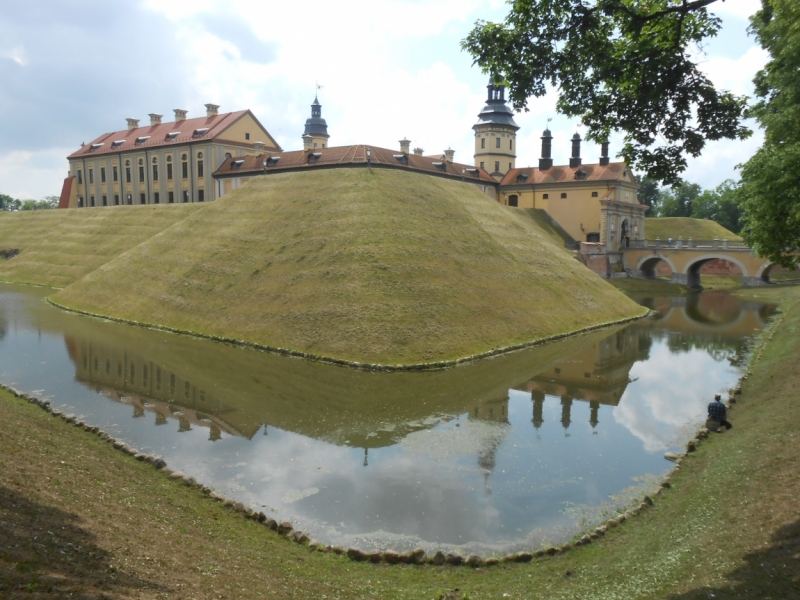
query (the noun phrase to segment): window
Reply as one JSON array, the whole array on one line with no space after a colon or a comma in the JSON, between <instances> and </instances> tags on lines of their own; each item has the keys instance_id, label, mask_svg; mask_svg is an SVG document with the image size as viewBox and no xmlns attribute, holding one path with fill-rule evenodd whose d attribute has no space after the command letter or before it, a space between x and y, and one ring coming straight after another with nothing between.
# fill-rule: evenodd
<instances>
[{"instance_id":1,"label":"window","mask_svg":"<svg viewBox=\"0 0 800 600\"><path fill-rule=\"evenodd\" d=\"M480 166L481 168L485 168L485 164L484 162L480 162Z\"/></svg>"},{"instance_id":2,"label":"window","mask_svg":"<svg viewBox=\"0 0 800 600\"><path fill-rule=\"evenodd\" d=\"M142 137L137 137L135 140L135 144L141 144L145 142L149 139L150 136L140 136Z\"/></svg>"},{"instance_id":3,"label":"window","mask_svg":"<svg viewBox=\"0 0 800 600\"><path fill-rule=\"evenodd\" d=\"M499 172L500 166L500 165L499 161L496 161L495 164L495 172Z\"/></svg>"},{"instance_id":4,"label":"window","mask_svg":"<svg viewBox=\"0 0 800 600\"><path fill-rule=\"evenodd\" d=\"M500 148L501 146L501 142L500 138L496 138L496 148Z\"/></svg>"},{"instance_id":5,"label":"window","mask_svg":"<svg viewBox=\"0 0 800 600\"><path fill-rule=\"evenodd\" d=\"M597 191L593 191L591 194L591 197L598 197L598 193Z\"/></svg>"},{"instance_id":6,"label":"window","mask_svg":"<svg viewBox=\"0 0 800 600\"><path fill-rule=\"evenodd\" d=\"M114 148L116 148L125 143L126 140L124 139L122 140L117 140L112 142L111 146L112 150Z\"/></svg>"},{"instance_id":7,"label":"window","mask_svg":"<svg viewBox=\"0 0 800 600\"><path fill-rule=\"evenodd\" d=\"M513 140L509 140L509 150L513 150Z\"/></svg>"},{"instance_id":8,"label":"window","mask_svg":"<svg viewBox=\"0 0 800 600\"><path fill-rule=\"evenodd\" d=\"M78 183L81 185L83 184L82 170L81 172L80 168L77 172Z\"/></svg>"},{"instance_id":9,"label":"window","mask_svg":"<svg viewBox=\"0 0 800 600\"><path fill-rule=\"evenodd\" d=\"M133 195L129 194L127 196L127 203L128 205L132 205L132 196Z\"/></svg>"},{"instance_id":10,"label":"window","mask_svg":"<svg viewBox=\"0 0 800 600\"><path fill-rule=\"evenodd\" d=\"M78 200L78 205L79 207L83 207L84 206L84 202L83 197L79 197Z\"/></svg>"},{"instance_id":11,"label":"window","mask_svg":"<svg viewBox=\"0 0 800 600\"><path fill-rule=\"evenodd\" d=\"M567 194L568 193L562 192L560 196L563 199L567 198Z\"/></svg>"},{"instance_id":12,"label":"window","mask_svg":"<svg viewBox=\"0 0 800 600\"><path fill-rule=\"evenodd\" d=\"M145 180L145 171L144 166L139 166L139 181L142 182Z\"/></svg>"},{"instance_id":13,"label":"window","mask_svg":"<svg viewBox=\"0 0 800 600\"><path fill-rule=\"evenodd\" d=\"M95 205L95 198L92 194L92 196L90 196L90 206L94 207Z\"/></svg>"},{"instance_id":14,"label":"window","mask_svg":"<svg viewBox=\"0 0 800 600\"><path fill-rule=\"evenodd\" d=\"M107 197L108 196L104 195L102 197L102 206L106 206L108 205L107 201Z\"/></svg>"},{"instance_id":15,"label":"window","mask_svg":"<svg viewBox=\"0 0 800 600\"><path fill-rule=\"evenodd\" d=\"M313 143L313 149L317 149L318 146L317 143Z\"/></svg>"},{"instance_id":16,"label":"window","mask_svg":"<svg viewBox=\"0 0 800 600\"><path fill-rule=\"evenodd\" d=\"M250 140L250 133L245 133L245 138L246 140Z\"/></svg>"},{"instance_id":17,"label":"window","mask_svg":"<svg viewBox=\"0 0 800 600\"><path fill-rule=\"evenodd\" d=\"M516 195L512 195L508 197L508 205L513 207L517 207L518 205L518 196Z\"/></svg>"},{"instance_id":18,"label":"window","mask_svg":"<svg viewBox=\"0 0 800 600\"><path fill-rule=\"evenodd\" d=\"M322 145L323 150L325 147L326 149L326 145L324 142Z\"/></svg>"},{"instance_id":19,"label":"window","mask_svg":"<svg viewBox=\"0 0 800 600\"><path fill-rule=\"evenodd\" d=\"M586 241L589 242L599 243L600 241L600 234L598 233L588 233L586 237Z\"/></svg>"},{"instance_id":20,"label":"window","mask_svg":"<svg viewBox=\"0 0 800 600\"><path fill-rule=\"evenodd\" d=\"M145 193L141 193L140 196L140 204L146 204L146 197Z\"/></svg>"},{"instance_id":21,"label":"window","mask_svg":"<svg viewBox=\"0 0 800 600\"><path fill-rule=\"evenodd\" d=\"M508 169L511 170L512 168L512 164L510 161L509 164Z\"/></svg>"},{"instance_id":22,"label":"window","mask_svg":"<svg viewBox=\"0 0 800 600\"><path fill-rule=\"evenodd\" d=\"M168 203L174 203L174 193L173 191L169 191L168 194Z\"/></svg>"},{"instance_id":23,"label":"window","mask_svg":"<svg viewBox=\"0 0 800 600\"><path fill-rule=\"evenodd\" d=\"M482 149L486 147L485 142L486 142L485 138L482 138L481 141L481 147Z\"/></svg>"},{"instance_id":24,"label":"window","mask_svg":"<svg viewBox=\"0 0 800 600\"><path fill-rule=\"evenodd\" d=\"M171 132L167 133L165 137L165 141L172 141L177 138L177 137L180 133L180 131L175 131L177 132Z\"/></svg>"},{"instance_id":25,"label":"window","mask_svg":"<svg viewBox=\"0 0 800 600\"><path fill-rule=\"evenodd\" d=\"M230 152L226 152L224 156L225 156L225 159L229 159L233 156L232 155Z\"/></svg>"},{"instance_id":26,"label":"window","mask_svg":"<svg viewBox=\"0 0 800 600\"><path fill-rule=\"evenodd\" d=\"M160 196L159 192L155 192L154 195L154 202L155 204L159 204L160 202Z\"/></svg>"},{"instance_id":27,"label":"window","mask_svg":"<svg viewBox=\"0 0 800 600\"><path fill-rule=\"evenodd\" d=\"M106 171L105 167L101 167L100 169L101 179L101 183L105 183L106 181Z\"/></svg>"},{"instance_id":28,"label":"window","mask_svg":"<svg viewBox=\"0 0 800 600\"><path fill-rule=\"evenodd\" d=\"M158 166L157 164L152 164L153 181L158 181Z\"/></svg>"},{"instance_id":29,"label":"window","mask_svg":"<svg viewBox=\"0 0 800 600\"><path fill-rule=\"evenodd\" d=\"M545 193L542 196L543 199L549 199L549 194Z\"/></svg>"},{"instance_id":30,"label":"window","mask_svg":"<svg viewBox=\"0 0 800 600\"><path fill-rule=\"evenodd\" d=\"M116 182L118 181L118 168L116 165L112 167L113 169L113 181Z\"/></svg>"},{"instance_id":31,"label":"window","mask_svg":"<svg viewBox=\"0 0 800 600\"><path fill-rule=\"evenodd\" d=\"M185 160L183 163L182 161L182 178L187 180L188 176L188 164Z\"/></svg>"},{"instance_id":32,"label":"window","mask_svg":"<svg viewBox=\"0 0 800 600\"><path fill-rule=\"evenodd\" d=\"M89 184L93 184L94 183L93 176L93 169L90 168L89 171Z\"/></svg>"},{"instance_id":33,"label":"window","mask_svg":"<svg viewBox=\"0 0 800 600\"><path fill-rule=\"evenodd\" d=\"M184 191L183 194L183 203L188 203L189 201L189 193L188 191Z\"/></svg>"},{"instance_id":34,"label":"window","mask_svg":"<svg viewBox=\"0 0 800 600\"><path fill-rule=\"evenodd\" d=\"M193 131L193 137L200 137L206 133L210 129L208 128L200 128Z\"/></svg>"},{"instance_id":35,"label":"window","mask_svg":"<svg viewBox=\"0 0 800 600\"><path fill-rule=\"evenodd\" d=\"M126 167L125 169L126 173L126 181L127 183L131 183L131 171L130 167Z\"/></svg>"},{"instance_id":36,"label":"window","mask_svg":"<svg viewBox=\"0 0 800 600\"><path fill-rule=\"evenodd\" d=\"M167 180L172 180L173 178L173 166L170 162L167 165Z\"/></svg>"},{"instance_id":37,"label":"window","mask_svg":"<svg viewBox=\"0 0 800 600\"><path fill-rule=\"evenodd\" d=\"M117 195L116 193L114 196L114 205L117 206L120 204L119 197L118 193Z\"/></svg>"},{"instance_id":38,"label":"window","mask_svg":"<svg viewBox=\"0 0 800 600\"><path fill-rule=\"evenodd\" d=\"M198 192L198 201L200 202L204 202L204 189L199 189Z\"/></svg>"},{"instance_id":39,"label":"window","mask_svg":"<svg viewBox=\"0 0 800 600\"><path fill-rule=\"evenodd\" d=\"M197 176L199 177L203 177L204 175L204 161L202 159L198 160L197 167Z\"/></svg>"}]
</instances>

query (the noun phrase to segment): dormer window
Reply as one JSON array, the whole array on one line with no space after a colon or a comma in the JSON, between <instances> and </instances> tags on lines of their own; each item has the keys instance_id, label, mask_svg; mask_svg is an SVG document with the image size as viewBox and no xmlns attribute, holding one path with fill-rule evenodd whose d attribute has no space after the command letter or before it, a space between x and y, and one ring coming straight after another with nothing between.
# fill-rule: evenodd
<instances>
[{"instance_id":1,"label":"dormer window","mask_svg":"<svg viewBox=\"0 0 800 600\"><path fill-rule=\"evenodd\" d=\"M433 162L432 165L442 171L444 171L446 170L446 166L444 162Z\"/></svg>"},{"instance_id":2,"label":"dormer window","mask_svg":"<svg viewBox=\"0 0 800 600\"><path fill-rule=\"evenodd\" d=\"M105 144L102 143L95 143L97 144L92 144L90 147L90 151L94 151L100 148Z\"/></svg>"},{"instance_id":3,"label":"dormer window","mask_svg":"<svg viewBox=\"0 0 800 600\"><path fill-rule=\"evenodd\" d=\"M309 153L308 158L308 163L311 164L316 163L318 160L322 155L322 153L316 152L314 153Z\"/></svg>"},{"instance_id":4,"label":"dormer window","mask_svg":"<svg viewBox=\"0 0 800 600\"><path fill-rule=\"evenodd\" d=\"M393 157L394 158L400 163L406 165L408 164L408 155L406 154L394 154Z\"/></svg>"},{"instance_id":5,"label":"dormer window","mask_svg":"<svg viewBox=\"0 0 800 600\"><path fill-rule=\"evenodd\" d=\"M263 163L265 168L272 167L276 165L279 161L280 160L280 156L276 156L272 157L273 156L266 158Z\"/></svg>"},{"instance_id":6,"label":"dormer window","mask_svg":"<svg viewBox=\"0 0 800 600\"><path fill-rule=\"evenodd\" d=\"M112 148L116 148L120 146L126 142L126 140L124 139L122 140L117 140L112 142L111 146Z\"/></svg>"},{"instance_id":7,"label":"dormer window","mask_svg":"<svg viewBox=\"0 0 800 600\"><path fill-rule=\"evenodd\" d=\"M151 136L139 136L141 137L137 137L135 141L135 144L141 144L147 141Z\"/></svg>"},{"instance_id":8,"label":"dormer window","mask_svg":"<svg viewBox=\"0 0 800 600\"><path fill-rule=\"evenodd\" d=\"M517 184L518 183L524 183L528 180L529 176L528 174L519 174L516 179Z\"/></svg>"},{"instance_id":9,"label":"dormer window","mask_svg":"<svg viewBox=\"0 0 800 600\"><path fill-rule=\"evenodd\" d=\"M479 176L479 169L475 168L470 168L472 169L466 169L466 172L470 174L471 176L475 176L475 177Z\"/></svg>"},{"instance_id":10,"label":"dormer window","mask_svg":"<svg viewBox=\"0 0 800 600\"><path fill-rule=\"evenodd\" d=\"M231 169L234 170L239 169L244 162L244 159L240 159L232 161L231 165Z\"/></svg>"},{"instance_id":11,"label":"dormer window","mask_svg":"<svg viewBox=\"0 0 800 600\"><path fill-rule=\"evenodd\" d=\"M580 180L584 180L587 176L587 172L582 169L578 169L575 173L575 179Z\"/></svg>"},{"instance_id":12,"label":"dormer window","mask_svg":"<svg viewBox=\"0 0 800 600\"><path fill-rule=\"evenodd\" d=\"M165 137L165 141L172 141L177 138L177 136L181 133L178 131L174 132L171 132L167 133Z\"/></svg>"},{"instance_id":13,"label":"dormer window","mask_svg":"<svg viewBox=\"0 0 800 600\"><path fill-rule=\"evenodd\" d=\"M195 137L199 137L205 135L209 130L209 128L200 128L194 130L192 136Z\"/></svg>"}]
</instances>

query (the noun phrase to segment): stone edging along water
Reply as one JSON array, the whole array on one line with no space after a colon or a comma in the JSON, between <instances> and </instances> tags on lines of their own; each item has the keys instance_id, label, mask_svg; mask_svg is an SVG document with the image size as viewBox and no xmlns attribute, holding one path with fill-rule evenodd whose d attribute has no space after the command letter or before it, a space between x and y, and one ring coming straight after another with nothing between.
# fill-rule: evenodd
<instances>
[{"instance_id":1,"label":"stone edging along water","mask_svg":"<svg viewBox=\"0 0 800 600\"><path fill-rule=\"evenodd\" d=\"M167 326L108 316L75 309L65 306L48 297L47 302L56 307L65 311L81 315L143 328L188 336L271 353L323 363L349 367L363 370L393 372L398 371L424 371L445 369L471 362L574 337L587 333L614 326L630 323L646 317L654 312L651 309L640 315L590 326L564 333L556 334L517 344L498 348L468 356L450 360L409 364L386 365L346 360L242 340L184 330Z\"/></svg>"},{"instance_id":2,"label":"stone edging along water","mask_svg":"<svg viewBox=\"0 0 800 600\"><path fill-rule=\"evenodd\" d=\"M440 550L429 557L424 549L420 548L400 553L392 550L373 550L368 552L358 548L326 545L311 539L306 533L295 529L289 521L278 522L261 512L256 512L237 501L221 496L192 477L169 470L163 458L142 453L99 429L74 416L52 407L50 402L22 392L0 383L0 387L13 395L41 408L52 415L95 435L136 460L150 464L176 482L196 489L211 500L222 504L246 518L260 523L268 530L315 551L345 555L355 561L367 561L374 563L422 565L426 564L477 567L490 566L502 563L526 563L535 558L559 555L576 547L589 544L601 537L611 528L617 527L654 504L654 499L671 487L670 475L679 469L686 454L696 451L701 441L708 438L710 434L709 429L701 428L693 439L688 442L685 454L667 453L664 457L675 462L675 466L652 495L645 495L639 505L610 519L572 543L530 551L519 552L499 557L481 557L473 553L465 557L457 551L445 553ZM730 390L729 408L737 402L736 396L742 394L741 383L749 377L748 371L740 379L735 389ZM780 324L782 318L775 325L754 358L756 362L760 360L765 346L772 339L775 327Z\"/></svg>"}]
</instances>

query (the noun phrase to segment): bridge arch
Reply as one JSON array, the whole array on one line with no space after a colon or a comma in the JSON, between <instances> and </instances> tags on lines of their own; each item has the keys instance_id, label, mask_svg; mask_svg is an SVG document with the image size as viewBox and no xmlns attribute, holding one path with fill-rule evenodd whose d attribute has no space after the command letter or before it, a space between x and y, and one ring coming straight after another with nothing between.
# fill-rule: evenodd
<instances>
[{"instance_id":1,"label":"bridge arch","mask_svg":"<svg viewBox=\"0 0 800 600\"><path fill-rule=\"evenodd\" d=\"M682 274L685 275L686 283L689 287L696 287L700 285L700 270L703 265L713 260L717 259L729 262L737 266L740 270L745 281L749 278L749 274L745 265L740 261L729 253L711 253L695 257L686 263Z\"/></svg>"},{"instance_id":2,"label":"bridge arch","mask_svg":"<svg viewBox=\"0 0 800 600\"><path fill-rule=\"evenodd\" d=\"M636 266L636 271L640 273L647 279L653 279L656 277L655 273L655 269L658 262L663 261L669 266L672 271L673 275L679 272L672 260L668 257L662 254L655 254L643 257L638 262Z\"/></svg>"},{"instance_id":3,"label":"bridge arch","mask_svg":"<svg viewBox=\"0 0 800 600\"><path fill-rule=\"evenodd\" d=\"M765 262L760 268L757 273L756 276L763 281L769 283L770 281L770 274L773 267L777 266L777 263L771 262Z\"/></svg>"}]
</instances>

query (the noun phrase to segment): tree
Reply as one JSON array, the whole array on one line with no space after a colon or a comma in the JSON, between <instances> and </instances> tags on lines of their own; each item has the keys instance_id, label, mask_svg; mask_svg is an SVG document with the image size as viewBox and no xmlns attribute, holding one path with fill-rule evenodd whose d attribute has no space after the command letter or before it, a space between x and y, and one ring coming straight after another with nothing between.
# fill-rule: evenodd
<instances>
[{"instance_id":1,"label":"tree","mask_svg":"<svg viewBox=\"0 0 800 600\"><path fill-rule=\"evenodd\" d=\"M42 200L38 201L30 199L22 201L19 210L40 210L57 208L59 202L59 198L55 196L47 196Z\"/></svg>"},{"instance_id":2,"label":"tree","mask_svg":"<svg viewBox=\"0 0 800 600\"><path fill-rule=\"evenodd\" d=\"M0 211L15 211L20 209L21 204L20 200L15 199L9 196L4 194L0 194Z\"/></svg>"},{"instance_id":3,"label":"tree","mask_svg":"<svg viewBox=\"0 0 800 600\"><path fill-rule=\"evenodd\" d=\"M747 99L717 89L698 68L703 43L718 32L722 22L705 8L718 0L516 0L503 24L479 21L461 45L485 72L503 74L515 109L526 109L528 97L545 95L548 84L559 89L557 109L565 115L580 118L588 130L585 137L596 142L605 141L613 130L625 132L622 154L629 165L666 184L675 184L686 167L686 156L699 156L707 140L747 138L751 133L742 123Z\"/></svg>"},{"instance_id":4,"label":"tree","mask_svg":"<svg viewBox=\"0 0 800 600\"><path fill-rule=\"evenodd\" d=\"M762 9L752 17L750 30L770 55L770 60L755 78L756 94L760 101L752 108L752 113L766 131L763 145L742 167L742 184L739 193L744 214L743 237L759 254L788 268L800 264L800 144L800 28L800 4L795 0L762 0Z\"/></svg>"},{"instance_id":5,"label":"tree","mask_svg":"<svg viewBox=\"0 0 800 600\"><path fill-rule=\"evenodd\" d=\"M640 178L640 187L638 191L638 197L640 202L652 208L658 203L660 188L658 181L649 177L645 176ZM651 216L655 216L652 213Z\"/></svg>"},{"instance_id":6,"label":"tree","mask_svg":"<svg viewBox=\"0 0 800 600\"><path fill-rule=\"evenodd\" d=\"M726 180L714 190L705 190L692 201L692 217L700 219L708 219L716 222L734 233L739 233L741 229L740 221L742 212L739 202L737 183L731 180Z\"/></svg>"},{"instance_id":7,"label":"tree","mask_svg":"<svg viewBox=\"0 0 800 600\"><path fill-rule=\"evenodd\" d=\"M700 185L692 183L682 182L668 190L663 190L660 192L653 216L660 217L693 217L693 205L695 200L703 191Z\"/></svg>"}]
</instances>

